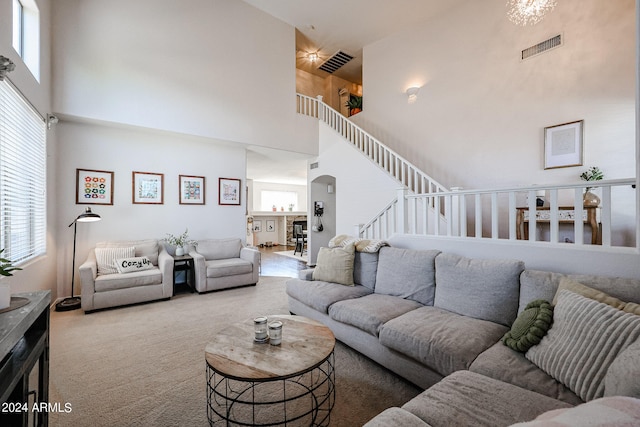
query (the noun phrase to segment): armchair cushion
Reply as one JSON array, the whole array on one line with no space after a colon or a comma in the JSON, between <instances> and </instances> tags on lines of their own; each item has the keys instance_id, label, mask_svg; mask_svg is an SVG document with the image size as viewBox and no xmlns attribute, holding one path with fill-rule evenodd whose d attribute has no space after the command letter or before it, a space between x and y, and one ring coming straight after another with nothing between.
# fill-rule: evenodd
<instances>
[{"instance_id":1,"label":"armchair cushion","mask_svg":"<svg viewBox=\"0 0 640 427\"><path fill-rule=\"evenodd\" d=\"M240 258L232 258L228 259L219 259L206 261L206 271L207 277L212 278L229 276L248 273L251 273L253 269L253 264Z\"/></svg>"},{"instance_id":2,"label":"armchair cushion","mask_svg":"<svg viewBox=\"0 0 640 427\"><path fill-rule=\"evenodd\" d=\"M235 258L240 258L240 251L242 247L242 243L240 239L232 238L230 239L218 239L202 240L198 241L197 250L199 254L203 255L206 260L217 260Z\"/></svg>"},{"instance_id":3,"label":"armchair cushion","mask_svg":"<svg viewBox=\"0 0 640 427\"><path fill-rule=\"evenodd\" d=\"M163 280L162 273L157 267L154 267L150 270L134 272L126 274L115 274L98 276L95 281L95 292L102 292L150 285L161 284Z\"/></svg>"}]
</instances>

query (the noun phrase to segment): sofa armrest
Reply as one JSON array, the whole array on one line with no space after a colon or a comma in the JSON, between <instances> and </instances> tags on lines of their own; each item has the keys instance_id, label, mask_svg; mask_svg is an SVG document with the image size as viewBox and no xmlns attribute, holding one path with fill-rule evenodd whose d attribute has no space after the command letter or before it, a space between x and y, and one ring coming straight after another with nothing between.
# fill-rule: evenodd
<instances>
[{"instance_id":1,"label":"sofa armrest","mask_svg":"<svg viewBox=\"0 0 640 427\"><path fill-rule=\"evenodd\" d=\"M202 292L206 291L206 284L207 280L206 273L206 260L204 256L195 250L190 250L189 254L194 260L194 269L195 283L195 287L198 292Z\"/></svg>"},{"instance_id":2,"label":"sofa armrest","mask_svg":"<svg viewBox=\"0 0 640 427\"><path fill-rule=\"evenodd\" d=\"M173 258L167 251L163 244L159 244L158 263L158 268L160 269L162 276L163 293L163 297L171 297L173 294L173 285L174 277L173 272L174 262Z\"/></svg>"},{"instance_id":3,"label":"sofa armrest","mask_svg":"<svg viewBox=\"0 0 640 427\"><path fill-rule=\"evenodd\" d=\"M257 266L259 265L260 259L260 253L258 250L246 247L242 247L240 251L240 258L244 260L248 261Z\"/></svg>"},{"instance_id":4,"label":"sofa armrest","mask_svg":"<svg viewBox=\"0 0 640 427\"><path fill-rule=\"evenodd\" d=\"M252 275L253 275L252 282L257 283L259 279L260 269L261 253L256 249L246 247L242 247L240 251L240 258L247 261L251 262L253 264Z\"/></svg>"},{"instance_id":5,"label":"sofa armrest","mask_svg":"<svg viewBox=\"0 0 640 427\"><path fill-rule=\"evenodd\" d=\"M310 269L305 269L298 271L298 279L306 281L311 281L313 280L312 276L314 269L312 268L308 268Z\"/></svg>"},{"instance_id":6,"label":"sofa armrest","mask_svg":"<svg viewBox=\"0 0 640 427\"><path fill-rule=\"evenodd\" d=\"M81 282L81 303L83 311L88 311L93 309L93 296L95 292L95 280L97 276L97 261L95 255L95 250L91 249L86 260L79 268L79 274Z\"/></svg>"}]
</instances>

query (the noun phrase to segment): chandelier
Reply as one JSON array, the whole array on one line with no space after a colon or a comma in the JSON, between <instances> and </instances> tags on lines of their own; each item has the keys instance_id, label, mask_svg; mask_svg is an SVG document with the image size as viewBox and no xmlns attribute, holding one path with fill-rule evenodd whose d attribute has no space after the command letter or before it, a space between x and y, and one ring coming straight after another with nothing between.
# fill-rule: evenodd
<instances>
[{"instance_id":1,"label":"chandelier","mask_svg":"<svg viewBox=\"0 0 640 427\"><path fill-rule=\"evenodd\" d=\"M530 25L534 25L541 21L547 13L552 11L555 7L557 3L556 0L507 0L507 5L508 9L507 13L509 18L514 24L522 26Z\"/></svg>"}]
</instances>

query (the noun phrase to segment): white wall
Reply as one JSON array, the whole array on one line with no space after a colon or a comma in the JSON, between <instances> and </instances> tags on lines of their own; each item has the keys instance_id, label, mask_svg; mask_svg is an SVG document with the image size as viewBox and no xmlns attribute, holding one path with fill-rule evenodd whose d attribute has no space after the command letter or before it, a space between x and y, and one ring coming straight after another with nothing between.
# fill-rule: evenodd
<instances>
[{"instance_id":1,"label":"white wall","mask_svg":"<svg viewBox=\"0 0 640 427\"><path fill-rule=\"evenodd\" d=\"M335 195L336 223L335 234L354 234L354 227L358 224L365 224L392 201L401 185L387 174L376 166L353 147L346 143L342 137L324 123L320 123L319 127L320 143L320 156L314 161L318 163L318 168L309 170L308 177L309 184L319 177L325 175L335 178ZM315 198L321 196L311 193L311 206Z\"/></svg>"},{"instance_id":2,"label":"white wall","mask_svg":"<svg viewBox=\"0 0 640 427\"><path fill-rule=\"evenodd\" d=\"M244 143L314 153L312 141L296 138L295 85L295 31L293 27L264 13L242 1L232 0L191 0L187 2L168 0L56 0L54 13L54 107L57 112L75 116L108 121Z\"/></svg>"},{"instance_id":3,"label":"white wall","mask_svg":"<svg viewBox=\"0 0 640 427\"><path fill-rule=\"evenodd\" d=\"M63 121L58 124L59 149L58 154L58 220L56 227L60 230L58 283L61 295L68 295L70 291L71 261L73 230L66 227L88 206L102 217L101 222L78 224L77 267L85 260L89 249L98 241L130 239L165 238L167 233L180 234L188 228L190 237L194 239L231 237L246 238L245 226L246 194L244 190L246 171L246 153L242 147L195 137L127 127L104 126L98 123ZM114 205L93 205L75 204L76 168L114 171ZM132 204L132 171L159 173L164 174L164 205ZM178 175L205 176L205 205L179 205ZM220 177L242 179L241 206L218 205L218 181Z\"/></svg>"},{"instance_id":4,"label":"white wall","mask_svg":"<svg viewBox=\"0 0 640 427\"><path fill-rule=\"evenodd\" d=\"M587 166L598 165L608 179L635 177L635 124L634 120L635 32L634 0L565 0L540 23L532 27L517 27L507 19L503 0L489 0L481 2L466 2L436 19L394 35L365 47L363 72L365 109L355 120L367 122L366 129L446 186L461 186L468 189L527 184L538 184L579 181L579 175ZM585 120L584 167L543 170L544 127L577 120ZM565 45L524 62L519 60L520 51L560 33L564 35ZM404 90L413 85L422 86L416 103L408 104Z\"/></svg>"},{"instance_id":5,"label":"white wall","mask_svg":"<svg viewBox=\"0 0 640 427\"><path fill-rule=\"evenodd\" d=\"M21 59L12 46L12 0L0 0L0 54L11 59L16 65L16 69L10 73L8 78L25 96L44 118L51 109L50 50L51 42L49 38L50 30L50 0L36 0L40 15L40 44L41 48L40 57L40 82L36 80ZM12 293L40 290L52 290L52 298L56 299L56 281L57 241L55 224L57 216L56 208L57 188L55 180L56 172L57 142L55 127L47 132L47 254L21 266L24 270L15 272L13 277L3 278L2 282L11 286Z\"/></svg>"}]
</instances>

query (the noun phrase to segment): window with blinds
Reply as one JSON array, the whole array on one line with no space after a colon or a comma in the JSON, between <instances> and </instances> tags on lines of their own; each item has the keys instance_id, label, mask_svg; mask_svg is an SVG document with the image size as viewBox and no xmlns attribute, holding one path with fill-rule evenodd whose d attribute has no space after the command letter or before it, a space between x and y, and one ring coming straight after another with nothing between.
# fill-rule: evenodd
<instances>
[{"instance_id":1,"label":"window with blinds","mask_svg":"<svg viewBox=\"0 0 640 427\"><path fill-rule=\"evenodd\" d=\"M3 256L19 264L45 253L46 247L46 132L44 120L8 81L0 81L0 247L4 249Z\"/></svg>"}]
</instances>

